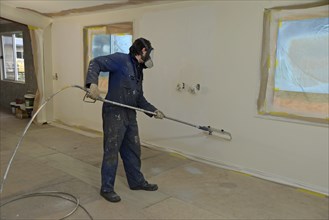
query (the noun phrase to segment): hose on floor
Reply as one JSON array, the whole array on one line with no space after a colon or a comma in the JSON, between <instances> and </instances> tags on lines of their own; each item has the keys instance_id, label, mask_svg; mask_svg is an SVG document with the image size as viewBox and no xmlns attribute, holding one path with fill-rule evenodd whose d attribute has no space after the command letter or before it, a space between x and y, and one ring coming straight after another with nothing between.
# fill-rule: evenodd
<instances>
[{"instance_id":1,"label":"hose on floor","mask_svg":"<svg viewBox=\"0 0 329 220\"><path fill-rule=\"evenodd\" d=\"M61 220L67 218L76 212L79 207L83 209L90 219L93 220L93 218L90 214L80 203L79 199L71 194L63 192L55 191L43 191L41 192L31 193L18 196L0 205L0 207L2 207L9 204L14 202L20 200L32 197L38 197L42 196L60 198L71 202L76 205L75 206L74 209L67 214L63 217L58 220Z\"/></svg>"},{"instance_id":2,"label":"hose on floor","mask_svg":"<svg viewBox=\"0 0 329 220\"><path fill-rule=\"evenodd\" d=\"M76 212L79 207L83 209L90 219L93 220L92 216L90 214L80 203L79 199L76 197L68 193L56 191L42 191L44 192L39 192L26 194L19 196L16 197L0 205L0 207L2 207L15 201L32 197L36 197L45 196L55 197L67 200L75 204L75 208L63 217L59 219L61 220L67 218ZM4 185L12 163L14 158L21 143L27 131L35 118L45 105L55 96L65 90L69 88L77 88L81 89L81 87L79 86L74 85L72 86L68 86L64 87L60 90L57 92L53 94L44 101L34 114L33 116L28 123L23 132L14 150L11 158L7 166L3 179L1 183L0 193L4 192L3 191Z\"/></svg>"}]
</instances>

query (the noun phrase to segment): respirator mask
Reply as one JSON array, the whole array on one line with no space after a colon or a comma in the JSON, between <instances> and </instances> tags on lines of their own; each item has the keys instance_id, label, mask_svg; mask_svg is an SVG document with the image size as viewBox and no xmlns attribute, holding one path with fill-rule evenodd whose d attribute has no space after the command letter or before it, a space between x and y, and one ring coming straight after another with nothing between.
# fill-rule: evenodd
<instances>
[{"instance_id":1,"label":"respirator mask","mask_svg":"<svg viewBox=\"0 0 329 220\"><path fill-rule=\"evenodd\" d=\"M151 48L148 47L143 39L140 39L147 51L145 56L142 55L142 60L144 61L144 65L148 68L152 68L154 64L153 63L153 59L152 61L154 54L154 50L151 46Z\"/></svg>"}]
</instances>

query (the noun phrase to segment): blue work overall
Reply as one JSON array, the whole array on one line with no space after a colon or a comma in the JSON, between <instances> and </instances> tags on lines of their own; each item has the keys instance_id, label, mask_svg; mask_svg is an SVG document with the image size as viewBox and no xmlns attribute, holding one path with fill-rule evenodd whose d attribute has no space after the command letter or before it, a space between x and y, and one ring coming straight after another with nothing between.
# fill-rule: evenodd
<instances>
[{"instance_id":1,"label":"blue work overall","mask_svg":"<svg viewBox=\"0 0 329 220\"><path fill-rule=\"evenodd\" d=\"M118 163L118 155L119 151L123 162L129 186L131 188L141 185L146 181L141 171L141 152L136 115L136 111L122 107L112 105L108 103L104 103L102 108L103 130L104 134L103 149L104 151L101 171L102 181L101 191L109 192L114 190L115 179ZM143 65L138 63L136 59L129 54L117 53L111 55L98 57L90 61L86 81L87 88L91 83L98 84L98 77L100 72L109 72L108 92L105 99L112 101L140 108L153 112L157 109L144 98L142 86L143 76Z\"/></svg>"}]
</instances>

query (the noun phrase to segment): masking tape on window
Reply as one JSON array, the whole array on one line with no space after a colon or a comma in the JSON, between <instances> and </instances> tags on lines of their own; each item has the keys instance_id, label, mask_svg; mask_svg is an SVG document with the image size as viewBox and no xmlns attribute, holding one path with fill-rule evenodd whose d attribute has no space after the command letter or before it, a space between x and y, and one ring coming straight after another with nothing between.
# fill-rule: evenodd
<instances>
[{"instance_id":1,"label":"masking tape on window","mask_svg":"<svg viewBox=\"0 0 329 220\"><path fill-rule=\"evenodd\" d=\"M95 27L87 27L88 31L91 31L92 29L92 31L105 29L107 27L103 26L97 26Z\"/></svg>"},{"instance_id":2,"label":"masking tape on window","mask_svg":"<svg viewBox=\"0 0 329 220\"><path fill-rule=\"evenodd\" d=\"M28 25L28 29L31 30L36 30L40 28L37 27Z\"/></svg>"},{"instance_id":3,"label":"masking tape on window","mask_svg":"<svg viewBox=\"0 0 329 220\"><path fill-rule=\"evenodd\" d=\"M281 28L282 26L282 22L283 21L279 20L278 27Z\"/></svg>"},{"instance_id":4,"label":"masking tape on window","mask_svg":"<svg viewBox=\"0 0 329 220\"><path fill-rule=\"evenodd\" d=\"M270 115L279 116L283 116L288 117L286 116L291 116L293 115L288 113L282 112L269 112Z\"/></svg>"},{"instance_id":5,"label":"masking tape on window","mask_svg":"<svg viewBox=\"0 0 329 220\"><path fill-rule=\"evenodd\" d=\"M124 33L116 33L113 35L120 36L124 36L128 34Z\"/></svg>"},{"instance_id":6,"label":"masking tape on window","mask_svg":"<svg viewBox=\"0 0 329 220\"><path fill-rule=\"evenodd\" d=\"M258 114L263 115L267 114L266 113L265 111L258 111Z\"/></svg>"}]
</instances>

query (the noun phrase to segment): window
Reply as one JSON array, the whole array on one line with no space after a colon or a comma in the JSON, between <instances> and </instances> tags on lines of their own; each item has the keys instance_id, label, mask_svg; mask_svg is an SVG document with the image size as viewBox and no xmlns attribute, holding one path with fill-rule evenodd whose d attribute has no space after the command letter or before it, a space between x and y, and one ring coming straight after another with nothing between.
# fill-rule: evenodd
<instances>
[{"instance_id":1,"label":"window","mask_svg":"<svg viewBox=\"0 0 329 220\"><path fill-rule=\"evenodd\" d=\"M128 22L124 23L120 23L107 25L84 27L85 57L85 74L87 71L90 60L96 57L101 56L112 54L118 52L129 53L129 48L132 43L132 34L133 32L132 27L132 23ZM109 72L101 72L99 78L98 84L100 91L105 93L107 92Z\"/></svg>"},{"instance_id":2,"label":"window","mask_svg":"<svg viewBox=\"0 0 329 220\"><path fill-rule=\"evenodd\" d=\"M265 10L264 19L264 27L263 48L261 72L262 76L258 104L258 110L260 114L323 123L328 123L329 117L329 28L328 5L318 5L310 7L282 8L269 9Z\"/></svg>"},{"instance_id":3,"label":"window","mask_svg":"<svg viewBox=\"0 0 329 220\"><path fill-rule=\"evenodd\" d=\"M0 52L1 58L1 79L4 80L25 83L25 74L24 57L23 32L16 32L14 33L1 33L1 48Z\"/></svg>"}]
</instances>

